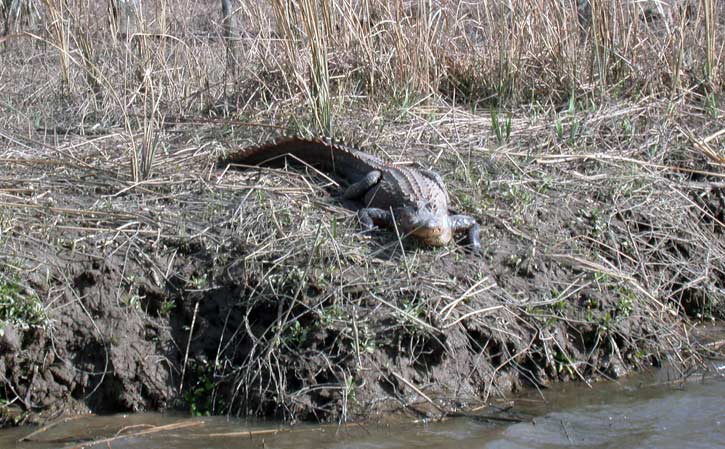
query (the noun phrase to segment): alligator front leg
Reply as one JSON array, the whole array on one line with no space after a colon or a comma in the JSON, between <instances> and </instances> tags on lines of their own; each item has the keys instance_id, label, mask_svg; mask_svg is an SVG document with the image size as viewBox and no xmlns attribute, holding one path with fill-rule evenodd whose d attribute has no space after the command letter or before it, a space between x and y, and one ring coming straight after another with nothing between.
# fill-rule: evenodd
<instances>
[{"instance_id":1,"label":"alligator front leg","mask_svg":"<svg viewBox=\"0 0 725 449\"><path fill-rule=\"evenodd\" d=\"M453 232L460 232L467 231L468 237L468 242L472 251L476 254L480 254L482 252L479 234L480 232L480 227L474 218L466 215L453 215L448 218Z\"/></svg>"},{"instance_id":2,"label":"alligator front leg","mask_svg":"<svg viewBox=\"0 0 725 449\"><path fill-rule=\"evenodd\" d=\"M394 219L392 212L387 210L376 208L362 208L358 210L358 217L364 229L368 231L373 229L377 226L384 227L392 227ZM362 179L350 185L345 191L343 195L344 198L353 200L363 198L370 189L374 187L380 180L382 176L382 172L378 170L372 170L365 175Z\"/></svg>"},{"instance_id":3,"label":"alligator front leg","mask_svg":"<svg viewBox=\"0 0 725 449\"><path fill-rule=\"evenodd\" d=\"M350 185L345 191L343 195L344 198L352 200L361 198L374 186L379 182L382 176L382 172L378 170L372 170L365 175L361 180Z\"/></svg>"},{"instance_id":4,"label":"alligator front leg","mask_svg":"<svg viewBox=\"0 0 725 449\"><path fill-rule=\"evenodd\" d=\"M362 225L365 230L372 230L377 226L389 228L393 227L394 218L392 212L387 210L376 208L362 208L358 210L358 216Z\"/></svg>"}]
</instances>

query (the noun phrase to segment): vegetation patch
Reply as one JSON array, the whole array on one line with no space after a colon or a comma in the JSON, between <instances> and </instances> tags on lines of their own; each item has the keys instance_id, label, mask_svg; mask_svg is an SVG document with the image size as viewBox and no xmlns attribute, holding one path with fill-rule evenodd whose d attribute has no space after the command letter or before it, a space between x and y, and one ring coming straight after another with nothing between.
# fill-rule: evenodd
<instances>
[{"instance_id":1,"label":"vegetation patch","mask_svg":"<svg viewBox=\"0 0 725 449\"><path fill-rule=\"evenodd\" d=\"M33 328L41 328L47 325L47 317L42 300L35 294L25 289L17 282L0 275L0 333L2 333L5 327L10 325L18 329L27 330Z\"/></svg>"}]
</instances>

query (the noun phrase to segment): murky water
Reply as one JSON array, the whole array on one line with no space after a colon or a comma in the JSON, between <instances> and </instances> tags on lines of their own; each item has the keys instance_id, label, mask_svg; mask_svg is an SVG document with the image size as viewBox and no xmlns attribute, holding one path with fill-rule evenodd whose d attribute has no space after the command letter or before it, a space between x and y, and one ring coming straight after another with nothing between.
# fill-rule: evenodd
<instances>
[{"instance_id":1,"label":"murky water","mask_svg":"<svg viewBox=\"0 0 725 449\"><path fill-rule=\"evenodd\" d=\"M289 448L494 448L498 449L575 447L580 448L648 448L668 449L725 447L725 381L721 378L691 380L683 385L662 385L662 380L649 375L633 378L621 383L601 383L590 389L580 384L561 385L545 392L545 401L539 398L517 401L516 409L526 418L524 422L511 425L496 425L463 418L428 425L413 423L389 425L303 426L287 427L271 423L251 423L218 417L193 419L180 416L149 414L77 418L33 436L32 441L18 442L19 438L37 430L32 428L9 429L0 431L0 449L11 448L36 449L85 447L82 440L93 440L105 437L112 438L123 428L123 434L138 433L93 446L97 448L187 449L196 448ZM149 425L169 427L162 431L150 429ZM137 434L148 430L154 431L144 434Z\"/></svg>"}]
</instances>

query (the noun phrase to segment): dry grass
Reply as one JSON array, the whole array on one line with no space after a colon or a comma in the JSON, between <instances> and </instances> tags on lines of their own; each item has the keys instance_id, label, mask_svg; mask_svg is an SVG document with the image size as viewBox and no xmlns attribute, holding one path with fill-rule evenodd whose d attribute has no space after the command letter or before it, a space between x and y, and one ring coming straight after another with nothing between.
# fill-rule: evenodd
<instances>
[{"instance_id":1,"label":"dry grass","mask_svg":"<svg viewBox=\"0 0 725 449\"><path fill-rule=\"evenodd\" d=\"M99 316L86 311L85 295L68 293L90 258L120 268L111 297L119 309L169 331L173 338L160 337L173 385L197 411L347 419L388 400L413 409L440 397L436 414L525 384L542 385L552 379L587 379L617 375L620 366L644 366L670 358L685 368L702 360L685 331L690 320L725 316L723 135L721 131L723 7L712 0L660 3L660 10L644 2L594 2L589 13L570 1L441 2L315 1L232 2L234 20L223 20L217 2L145 2L134 33L114 35L109 13L94 2L33 2L40 19L13 22L2 48L1 88L0 143L0 274L44 295L49 315L58 319L76 304L100 341L112 342ZM370 150L399 161L418 161L443 173L456 207L480 218L487 254L479 260L459 248L421 249L388 233L361 235L354 213L329 196L335 183L319 175L285 171L221 172L213 166L221 152L264 140L282 132L327 133L369 143ZM226 46L221 35L239 39Z\"/></svg>"},{"instance_id":2,"label":"dry grass","mask_svg":"<svg viewBox=\"0 0 725 449\"><path fill-rule=\"evenodd\" d=\"M151 82L165 114L175 116L224 111L224 104L240 117L271 116L314 131L332 131L335 124L345 126L350 102L377 109L398 101L401 106L422 102L433 103L514 106L522 101L555 107L570 97L669 94L674 102L722 90L722 13L713 1L631 2L595 2L591 10L579 9L572 1L552 0L468 3L337 1L320 8L315 2L247 2L232 5L235 30L226 29L216 2L157 2L145 6L130 42L116 38L108 11L95 3L29 2L40 12L41 20L26 28L17 22L17 32L5 38L4 59L10 63L4 74L23 101L10 106L20 112L35 111L40 104L52 105L35 121L57 123L59 118L76 123L118 125L149 108L146 100ZM227 56L221 35L238 36L233 61ZM7 123L20 127L28 118L12 113ZM229 65L235 66L231 76L225 76Z\"/></svg>"}]
</instances>

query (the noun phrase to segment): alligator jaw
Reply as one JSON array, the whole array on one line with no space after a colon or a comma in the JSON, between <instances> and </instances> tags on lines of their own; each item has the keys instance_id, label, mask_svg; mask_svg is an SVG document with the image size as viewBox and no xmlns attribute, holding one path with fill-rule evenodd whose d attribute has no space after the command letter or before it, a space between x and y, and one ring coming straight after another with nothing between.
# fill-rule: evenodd
<instances>
[{"instance_id":1,"label":"alligator jaw","mask_svg":"<svg viewBox=\"0 0 725 449\"><path fill-rule=\"evenodd\" d=\"M440 247L448 245L452 239L452 235L450 227L437 227L433 228L417 228L410 233L419 240L430 246L436 247Z\"/></svg>"},{"instance_id":2,"label":"alligator jaw","mask_svg":"<svg viewBox=\"0 0 725 449\"><path fill-rule=\"evenodd\" d=\"M446 246L453 238L453 233L447 212L441 213L435 213L424 208L419 209L405 208L399 211L398 218L401 226L405 234L413 236L429 246Z\"/></svg>"}]
</instances>

